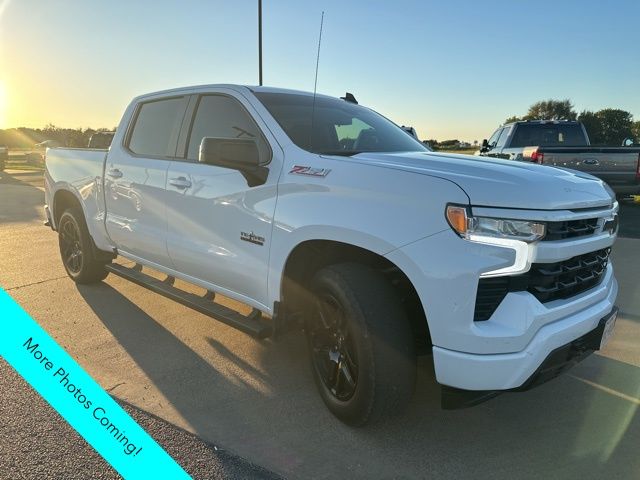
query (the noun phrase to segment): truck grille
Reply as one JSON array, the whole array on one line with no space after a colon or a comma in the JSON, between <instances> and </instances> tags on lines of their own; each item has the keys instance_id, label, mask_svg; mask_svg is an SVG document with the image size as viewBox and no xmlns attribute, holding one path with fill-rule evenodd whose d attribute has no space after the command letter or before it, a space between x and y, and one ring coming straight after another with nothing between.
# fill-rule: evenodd
<instances>
[{"instance_id":1,"label":"truck grille","mask_svg":"<svg viewBox=\"0 0 640 480\"><path fill-rule=\"evenodd\" d=\"M590 235L594 234L598 226L598 218L592 218L588 219L575 220L556 222L547 222L547 232L542 241L549 241L560 240L568 238L572 238Z\"/></svg>"},{"instance_id":2,"label":"truck grille","mask_svg":"<svg viewBox=\"0 0 640 480\"><path fill-rule=\"evenodd\" d=\"M487 278L480 279L477 292L474 319L476 321L488 320L508 293L518 291L528 291L542 303L546 303L554 300L569 298L596 286L601 282L607 265L611 249L607 248L554 263L542 263L532 264L530 271L521 275Z\"/></svg>"}]
</instances>

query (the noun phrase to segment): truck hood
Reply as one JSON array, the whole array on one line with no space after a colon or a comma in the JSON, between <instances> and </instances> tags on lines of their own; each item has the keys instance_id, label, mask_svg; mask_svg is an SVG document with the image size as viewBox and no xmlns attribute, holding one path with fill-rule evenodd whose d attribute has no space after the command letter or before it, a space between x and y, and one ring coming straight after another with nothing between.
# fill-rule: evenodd
<instances>
[{"instance_id":1,"label":"truck hood","mask_svg":"<svg viewBox=\"0 0 640 480\"><path fill-rule=\"evenodd\" d=\"M493 159L483 157L427 152L405 152L403 153L363 153L352 156L351 160L370 165L403 170L450 180L464 190L469 197L472 205L526 209L556 210L598 207L612 205L614 198L609 188L599 179L588 174L572 170L509 160Z\"/></svg>"}]
</instances>

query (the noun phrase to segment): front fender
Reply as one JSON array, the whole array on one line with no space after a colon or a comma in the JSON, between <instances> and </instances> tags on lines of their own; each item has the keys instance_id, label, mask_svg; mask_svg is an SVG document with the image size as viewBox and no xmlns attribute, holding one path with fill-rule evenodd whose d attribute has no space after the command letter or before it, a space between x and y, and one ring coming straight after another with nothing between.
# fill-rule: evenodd
<instances>
[{"instance_id":1,"label":"front fender","mask_svg":"<svg viewBox=\"0 0 640 480\"><path fill-rule=\"evenodd\" d=\"M279 186L278 201L275 214L269 265L268 296L271 303L280 299L284 269L291 252L302 242L314 240L328 240L356 246L382 256L405 245L449 228L444 215L447 202L468 203L468 197L456 184L439 178L404 171L323 158L324 164L331 172L326 177L301 180L299 176L285 173Z\"/></svg>"}]
</instances>

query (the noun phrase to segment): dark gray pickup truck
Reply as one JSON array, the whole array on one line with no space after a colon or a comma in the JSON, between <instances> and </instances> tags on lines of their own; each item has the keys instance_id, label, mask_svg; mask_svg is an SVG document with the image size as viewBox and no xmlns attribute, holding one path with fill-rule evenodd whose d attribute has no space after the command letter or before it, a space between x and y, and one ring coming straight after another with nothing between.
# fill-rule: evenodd
<instances>
[{"instance_id":1,"label":"dark gray pickup truck","mask_svg":"<svg viewBox=\"0 0 640 480\"><path fill-rule=\"evenodd\" d=\"M580 122L570 121L551 121L538 120L509 123L498 128L488 140L484 140L479 155L531 162L583 171L600 178L609 184L617 196L640 194L640 147L627 146L623 147L605 147L591 146L586 130Z\"/></svg>"}]
</instances>

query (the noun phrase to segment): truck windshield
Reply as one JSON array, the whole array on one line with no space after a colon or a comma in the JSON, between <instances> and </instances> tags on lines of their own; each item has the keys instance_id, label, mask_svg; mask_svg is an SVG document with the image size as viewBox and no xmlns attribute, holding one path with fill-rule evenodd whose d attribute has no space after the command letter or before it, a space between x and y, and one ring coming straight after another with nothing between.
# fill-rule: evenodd
<instances>
[{"instance_id":1,"label":"truck windshield","mask_svg":"<svg viewBox=\"0 0 640 480\"><path fill-rule=\"evenodd\" d=\"M256 96L263 104L293 142L299 147L312 153L349 156L364 152L429 151L423 144L389 120L369 109L346 101L324 96L317 96L314 103L313 96L301 94L256 92Z\"/></svg>"},{"instance_id":2,"label":"truck windshield","mask_svg":"<svg viewBox=\"0 0 640 480\"><path fill-rule=\"evenodd\" d=\"M509 147L542 146L589 146L581 125L575 123L571 124L547 124L534 123L530 124L518 124L515 133Z\"/></svg>"}]
</instances>

